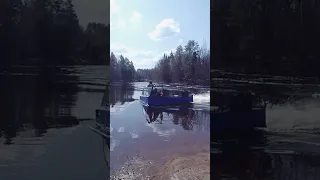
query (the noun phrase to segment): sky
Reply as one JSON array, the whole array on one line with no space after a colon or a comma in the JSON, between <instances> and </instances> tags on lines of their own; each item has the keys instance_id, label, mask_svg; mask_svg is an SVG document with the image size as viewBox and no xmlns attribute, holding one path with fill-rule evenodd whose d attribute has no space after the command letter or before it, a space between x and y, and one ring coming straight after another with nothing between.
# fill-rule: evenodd
<instances>
[{"instance_id":1,"label":"sky","mask_svg":"<svg viewBox=\"0 0 320 180\"><path fill-rule=\"evenodd\" d=\"M166 53L174 52L177 46L180 45L184 46L188 40L197 40L200 46L201 46L205 43L209 49L210 45L210 0L203 0L199 1L189 0L134 0L131 1L125 0L110 0L110 20L111 30L110 51L114 53L117 56L121 54L125 57L132 61L136 69L141 68L153 68L157 61ZM76 0L80 2L85 0Z\"/></svg>"},{"instance_id":2,"label":"sky","mask_svg":"<svg viewBox=\"0 0 320 180\"><path fill-rule=\"evenodd\" d=\"M141 68L153 68L157 61L166 53L174 52L178 45L185 45L188 40L197 40L200 46L205 42L209 49L210 43L210 0L204 0L197 1L191 0L141 0L96 0L92 1L86 0L72 0L81 25L85 27L90 22L98 22L107 24L111 23L111 31L110 50L117 56L121 54L126 57L134 63L136 69Z\"/></svg>"}]
</instances>

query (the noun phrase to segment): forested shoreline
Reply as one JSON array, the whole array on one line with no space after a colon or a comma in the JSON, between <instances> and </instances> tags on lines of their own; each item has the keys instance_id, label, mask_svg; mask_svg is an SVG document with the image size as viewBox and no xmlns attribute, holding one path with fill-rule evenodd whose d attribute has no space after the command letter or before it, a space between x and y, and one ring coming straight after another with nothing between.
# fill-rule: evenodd
<instances>
[{"instance_id":1,"label":"forested shoreline","mask_svg":"<svg viewBox=\"0 0 320 180\"><path fill-rule=\"evenodd\" d=\"M108 48L110 43L110 29L109 25L95 22L88 23L85 28L80 25L78 18L71 0L15 0L11 1L5 0L0 2L0 52L1 56L0 65L4 68L14 65L75 65L79 64L108 65L109 52Z\"/></svg>"},{"instance_id":2,"label":"forested shoreline","mask_svg":"<svg viewBox=\"0 0 320 180\"><path fill-rule=\"evenodd\" d=\"M318 11L320 4L319 0L308 1L298 0L287 1L283 0L245 0L241 1L231 0L217 0L212 3L211 7L212 27L214 27L211 35L213 39L211 48L213 53L214 65L217 69L234 72L263 74L293 76L320 76L320 72L318 68L320 64L320 52L317 47L320 41L320 23L319 19L320 11Z\"/></svg>"},{"instance_id":3,"label":"forested shoreline","mask_svg":"<svg viewBox=\"0 0 320 180\"><path fill-rule=\"evenodd\" d=\"M167 83L197 84L208 85L210 82L210 52L205 43L200 47L197 41L189 40L185 46L180 45L177 47L175 52L171 52L168 54L164 54L162 58L157 62L154 68L150 69L135 69L133 63L127 58L121 55L117 58L111 51L110 60L110 76L112 82L123 82L144 81L148 81L150 80L158 82Z\"/></svg>"}]
</instances>

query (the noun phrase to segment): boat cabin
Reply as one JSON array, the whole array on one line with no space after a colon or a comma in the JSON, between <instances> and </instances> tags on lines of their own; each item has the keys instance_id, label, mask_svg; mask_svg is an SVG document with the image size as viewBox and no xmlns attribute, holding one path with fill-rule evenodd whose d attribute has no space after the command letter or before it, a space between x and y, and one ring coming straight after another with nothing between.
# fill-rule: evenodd
<instances>
[{"instance_id":1,"label":"boat cabin","mask_svg":"<svg viewBox=\"0 0 320 180\"><path fill-rule=\"evenodd\" d=\"M187 91L177 90L169 90L161 88L162 89L155 87L157 86L152 86L154 87L148 87L144 88L142 92L142 96L147 96L147 97L151 96L155 96L172 97L189 97L190 95L191 94Z\"/></svg>"},{"instance_id":2,"label":"boat cabin","mask_svg":"<svg viewBox=\"0 0 320 180\"><path fill-rule=\"evenodd\" d=\"M144 96L148 96L146 97L153 96L163 96L163 91L165 90L161 89L157 89L159 88L152 86L154 87L145 87L147 88L143 89L142 94Z\"/></svg>"}]
</instances>

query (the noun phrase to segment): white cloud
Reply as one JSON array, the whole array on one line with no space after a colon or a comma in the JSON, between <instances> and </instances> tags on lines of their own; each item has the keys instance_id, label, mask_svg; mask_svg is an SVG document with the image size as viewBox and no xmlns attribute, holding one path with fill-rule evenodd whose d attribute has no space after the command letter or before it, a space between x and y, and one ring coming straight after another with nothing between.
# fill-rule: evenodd
<instances>
[{"instance_id":1,"label":"white cloud","mask_svg":"<svg viewBox=\"0 0 320 180\"><path fill-rule=\"evenodd\" d=\"M126 26L126 22L123 20L122 19L118 19L118 26L122 28L124 28Z\"/></svg>"},{"instance_id":2,"label":"white cloud","mask_svg":"<svg viewBox=\"0 0 320 180\"><path fill-rule=\"evenodd\" d=\"M179 44L180 44L184 41L183 40L181 37L179 40Z\"/></svg>"},{"instance_id":3,"label":"white cloud","mask_svg":"<svg viewBox=\"0 0 320 180\"><path fill-rule=\"evenodd\" d=\"M121 43L116 42L112 42L110 45L110 50L116 54L121 54L129 58L130 57L145 56L149 56L153 54L154 52L155 51L141 50L130 47L127 46Z\"/></svg>"},{"instance_id":4,"label":"white cloud","mask_svg":"<svg viewBox=\"0 0 320 180\"><path fill-rule=\"evenodd\" d=\"M161 58L162 58L164 53L168 54L172 51L174 54L175 49L173 49L166 51L162 51L160 52L156 50L145 50L129 47L121 43L117 42L112 42L110 45L110 51L114 53L117 57L118 56L122 54L125 58L126 57L131 61L133 61L135 68L153 68L157 61Z\"/></svg>"},{"instance_id":5,"label":"white cloud","mask_svg":"<svg viewBox=\"0 0 320 180\"><path fill-rule=\"evenodd\" d=\"M120 8L119 4L117 4L116 0L110 0L110 13L111 15L119 12L121 8Z\"/></svg>"},{"instance_id":6,"label":"white cloud","mask_svg":"<svg viewBox=\"0 0 320 180\"><path fill-rule=\"evenodd\" d=\"M130 21L134 23L137 23L141 21L141 14L139 12L135 11L134 11L131 16Z\"/></svg>"},{"instance_id":7,"label":"white cloud","mask_svg":"<svg viewBox=\"0 0 320 180\"><path fill-rule=\"evenodd\" d=\"M120 11L121 7L120 6L116 1L117 0L110 0L110 30L112 31L114 28L114 24L112 22L113 19L115 14L116 14Z\"/></svg>"},{"instance_id":8,"label":"white cloud","mask_svg":"<svg viewBox=\"0 0 320 180\"><path fill-rule=\"evenodd\" d=\"M160 40L164 38L168 38L169 37L177 34L180 33L180 27L179 23L175 22L175 20L173 19L164 19L158 24L152 32L148 34L149 38L150 38L155 41Z\"/></svg>"}]
</instances>

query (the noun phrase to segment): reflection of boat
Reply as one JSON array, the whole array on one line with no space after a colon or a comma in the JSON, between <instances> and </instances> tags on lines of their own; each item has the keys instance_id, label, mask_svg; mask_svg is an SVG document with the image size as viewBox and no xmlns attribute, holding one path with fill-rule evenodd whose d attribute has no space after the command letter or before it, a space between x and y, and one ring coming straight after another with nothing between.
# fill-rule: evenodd
<instances>
[{"instance_id":1,"label":"reflection of boat","mask_svg":"<svg viewBox=\"0 0 320 180\"><path fill-rule=\"evenodd\" d=\"M185 104L193 102L193 95L191 95L188 91L172 90L159 89L155 86L151 87L148 87L144 88L141 97L140 95L140 100L142 104L150 106L157 106L176 105Z\"/></svg>"},{"instance_id":2,"label":"reflection of boat","mask_svg":"<svg viewBox=\"0 0 320 180\"><path fill-rule=\"evenodd\" d=\"M163 117L163 110L157 109L153 108L155 107L147 106L143 106L144 110L144 112L145 112L147 116L146 115L146 119L148 123L152 123L152 122L156 121L156 120L160 115L160 119L162 123Z\"/></svg>"},{"instance_id":3,"label":"reflection of boat","mask_svg":"<svg viewBox=\"0 0 320 180\"><path fill-rule=\"evenodd\" d=\"M159 116L161 121L163 120L163 113L179 115L180 116L188 116L188 112L190 111L189 106L182 106L174 108L156 107L144 105L142 105L144 111L148 117L147 118L148 123L154 122Z\"/></svg>"},{"instance_id":4,"label":"reflection of boat","mask_svg":"<svg viewBox=\"0 0 320 180\"><path fill-rule=\"evenodd\" d=\"M205 114L205 111L198 112L198 113L192 109L192 104L191 104L187 106L171 107L158 107L142 105L143 109L143 112L147 122L152 123L156 122L160 124L162 124L164 119L172 121L172 123L176 125L180 124L185 130L194 130L194 125L199 126L205 126L209 128L210 126L209 121L210 123L209 112Z\"/></svg>"},{"instance_id":5,"label":"reflection of boat","mask_svg":"<svg viewBox=\"0 0 320 180\"><path fill-rule=\"evenodd\" d=\"M254 107L254 98L251 94L245 93L240 93L232 98L228 107L221 108L214 110L212 110L210 116L212 125L211 130L215 132L241 131L250 130L256 128L262 128L266 127L266 107L264 106L258 107Z\"/></svg>"}]
</instances>

